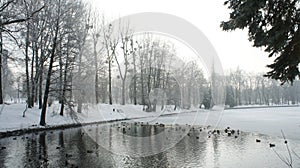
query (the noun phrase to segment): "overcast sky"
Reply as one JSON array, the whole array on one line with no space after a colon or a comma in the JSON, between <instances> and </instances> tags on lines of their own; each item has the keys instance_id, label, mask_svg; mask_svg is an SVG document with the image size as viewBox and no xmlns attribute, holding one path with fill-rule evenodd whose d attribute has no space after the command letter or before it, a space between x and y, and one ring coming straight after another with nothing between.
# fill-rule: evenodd
<instances>
[{"instance_id":1,"label":"overcast sky","mask_svg":"<svg viewBox=\"0 0 300 168\"><path fill-rule=\"evenodd\" d=\"M224 70L235 69L238 67L250 72L267 72L266 64L272 63L272 59L268 58L266 53L260 48L253 48L251 43L248 40L247 31L237 30L233 32L226 32L222 31L219 25L222 20L227 20L230 12L223 4L224 0L157 0L89 0L93 5L93 6L99 9L100 13L104 13L106 17L115 19L123 16L141 12L161 12L171 14L182 18L197 26L208 38L215 48L221 61Z\"/></svg>"}]
</instances>

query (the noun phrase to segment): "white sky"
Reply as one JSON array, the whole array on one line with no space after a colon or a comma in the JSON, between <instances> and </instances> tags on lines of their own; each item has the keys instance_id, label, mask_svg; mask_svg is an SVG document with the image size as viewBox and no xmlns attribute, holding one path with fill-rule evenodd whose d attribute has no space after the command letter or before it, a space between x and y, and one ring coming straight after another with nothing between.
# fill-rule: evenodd
<instances>
[{"instance_id":1,"label":"white sky","mask_svg":"<svg viewBox=\"0 0 300 168\"><path fill-rule=\"evenodd\" d=\"M251 47L253 46L248 40L247 31L237 30L233 32L223 32L219 26L221 21L228 19L230 11L223 4L224 0L174 0L100 0L87 0L92 2L93 6L99 9L100 13L104 13L107 18L114 19L127 15L142 12L162 12L178 16L188 21L198 27L208 38L215 48L221 61L224 70L240 68L250 72L264 72L268 71L265 65L272 63L273 58L271 59L267 57L267 53L263 52L263 49Z\"/></svg>"}]
</instances>

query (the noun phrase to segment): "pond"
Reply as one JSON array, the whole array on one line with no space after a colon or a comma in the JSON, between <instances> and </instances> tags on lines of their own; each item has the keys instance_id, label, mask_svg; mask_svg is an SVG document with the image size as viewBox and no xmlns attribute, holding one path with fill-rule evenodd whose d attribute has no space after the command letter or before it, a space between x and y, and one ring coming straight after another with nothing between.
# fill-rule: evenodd
<instances>
[{"instance_id":1,"label":"pond","mask_svg":"<svg viewBox=\"0 0 300 168\"><path fill-rule=\"evenodd\" d=\"M62 130L48 131L4 138L0 139L0 167L203 167L207 168L216 167L241 167L245 168L262 167L266 167L279 168L288 166L278 157L290 158L283 139L278 137L272 137L261 134L244 132L227 128L216 129L212 127L181 124L173 124L145 123L134 121L127 121L125 122L119 122L87 126ZM300 154L300 144L299 140L288 140L288 145L292 149L293 167L300 167L300 159L295 154ZM276 145L270 148L270 143Z\"/></svg>"}]
</instances>

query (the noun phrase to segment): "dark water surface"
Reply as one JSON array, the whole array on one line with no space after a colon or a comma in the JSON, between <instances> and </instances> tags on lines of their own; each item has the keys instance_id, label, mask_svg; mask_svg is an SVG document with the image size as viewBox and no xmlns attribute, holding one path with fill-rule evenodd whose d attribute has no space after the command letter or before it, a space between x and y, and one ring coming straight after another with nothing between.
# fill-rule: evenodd
<instances>
[{"instance_id":1,"label":"dark water surface","mask_svg":"<svg viewBox=\"0 0 300 168\"><path fill-rule=\"evenodd\" d=\"M204 167L211 168L215 167L228 168L241 168L265 167L276 168L288 167L279 158L275 152L285 158L289 158L283 139L276 137L270 137L265 135L241 132L238 135L236 132L230 136L222 129L220 134L209 134L202 139L198 137L200 131L200 127L195 128L195 130L188 130L192 127L184 126L150 126L132 123L123 128L124 123L119 122L108 125L97 125L87 126L83 128L76 128L54 131L49 131L13 137L9 137L0 139L0 168L9 167ZM125 145L124 139L114 135L117 132L125 136L146 137L146 136L159 134L164 131L169 133L181 131L182 136L175 146L154 155L142 157L134 157L127 155L123 155L112 153L101 145L103 140L115 149L124 150L134 152L147 148L152 149L151 144L146 146L142 144L133 143L129 142ZM300 142L295 140L288 140L288 144L296 154L300 155ZM165 137L153 136L152 142L167 142L172 140L172 137ZM300 160L296 155L292 153L294 167L300 167ZM273 143L277 146L270 148L269 143ZM262 141L256 143L256 138ZM92 139L90 135L94 135Z\"/></svg>"}]
</instances>

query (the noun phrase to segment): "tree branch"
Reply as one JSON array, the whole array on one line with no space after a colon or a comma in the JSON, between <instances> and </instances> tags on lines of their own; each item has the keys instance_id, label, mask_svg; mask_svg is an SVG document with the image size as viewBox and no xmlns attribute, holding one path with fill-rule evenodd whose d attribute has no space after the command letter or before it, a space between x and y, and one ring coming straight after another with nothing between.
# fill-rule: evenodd
<instances>
[{"instance_id":1,"label":"tree branch","mask_svg":"<svg viewBox=\"0 0 300 168\"><path fill-rule=\"evenodd\" d=\"M13 3L13 0L9 1L3 4L0 8L0 12L1 12L5 9L12 3Z\"/></svg>"},{"instance_id":2,"label":"tree branch","mask_svg":"<svg viewBox=\"0 0 300 168\"><path fill-rule=\"evenodd\" d=\"M3 26L11 24L18 23L30 20L30 18L31 20L33 16L37 13L41 11L45 6L42 7L36 11L31 14L30 17L19 19L17 19L9 21L10 20L7 21L2 23L2 27Z\"/></svg>"}]
</instances>

